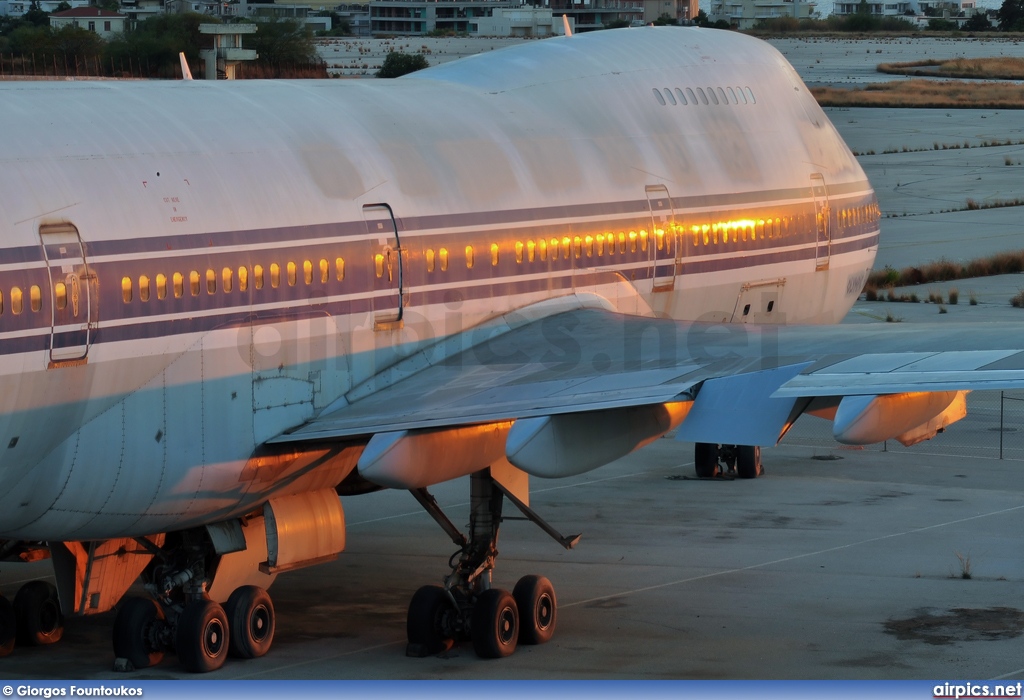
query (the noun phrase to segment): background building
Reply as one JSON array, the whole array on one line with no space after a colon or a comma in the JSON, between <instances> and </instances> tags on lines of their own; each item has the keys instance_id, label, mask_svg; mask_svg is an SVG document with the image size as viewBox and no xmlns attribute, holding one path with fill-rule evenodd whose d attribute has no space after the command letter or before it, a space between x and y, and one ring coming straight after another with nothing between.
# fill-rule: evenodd
<instances>
[{"instance_id":1,"label":"background building","mask_svg":"<svg viewBox=\"0 0 1024 700\"><path fill-rule=\"evenodd\" d=\"M57 30L69 25L78 26L95 32L104 39L110 39L113 35L123 32L125 27L126 16L118 13L93 7L76 7L62 12L52 13L50 17L50 26Z\"/></svg>"}]
</instances>

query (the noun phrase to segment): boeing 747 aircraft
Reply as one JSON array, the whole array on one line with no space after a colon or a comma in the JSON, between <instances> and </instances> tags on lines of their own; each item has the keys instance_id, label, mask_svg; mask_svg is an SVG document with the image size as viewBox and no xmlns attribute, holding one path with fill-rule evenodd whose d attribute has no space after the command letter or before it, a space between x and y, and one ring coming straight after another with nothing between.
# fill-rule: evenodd
<instances>
[{"instance_id":1,"label":"boeing 747 aircraft","mask_svg":"<svg viewBox=\"0 0 1024 700\"><path fill-rule=\"evenodd\" d=\"M381 488L409 490L458 547L445 582L416 590L408 611L409 653L430 655L463 638L486 658L550 639L558 618L555 592L547 578L527 575L508 591L492 580L503 506L517 508L565 547L575 545L529 507L529 477L558 478L594 469L673 431L695 445L698 476L733 467L742 478L758 476L761 446L775 444L804 412L833 420L836 439L853 444L925 440L965 415L968 389L1022 386L1024 353L996 329L834 327L858 297L877 250L880 212L866 175L790 65L769 45L741 34L693 28L641 28L538 41L440 66L394 81L109 82L11 83L0 86L0 554L5 562L51 559L56 585L36 580L0 599L0 647L58 641L64 617L118 609L112 637L119 669L150 667L172 650L188 671L214 671L228 655L259 657L272 647L276 617L268 590L278 573L332 559L346 547L343 499ZM465 533L450 522L427 489L436 483L470 475L472 517ZM124 597L138 580L149 595Z\"/></svg>"}]
</instances>

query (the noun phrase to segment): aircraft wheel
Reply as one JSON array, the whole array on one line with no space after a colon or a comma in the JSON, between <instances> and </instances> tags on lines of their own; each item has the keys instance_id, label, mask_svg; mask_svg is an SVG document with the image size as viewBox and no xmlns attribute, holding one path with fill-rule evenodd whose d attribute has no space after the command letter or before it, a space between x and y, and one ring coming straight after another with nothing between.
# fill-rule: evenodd
<instances>
[{"instance_id":1,"label":"aircraft wheel","mask_svg":"<svg viewBox=\"0 0 1024 700\"><path fill-rule=\"evenodd\" d=\"M501 658L511 655L516 649L519 632L519 614L514 597L507 591L496 589L488 589L479 597L473 610L471 632L472 641L476 654L482 658Z\"/></svg>"},{"instance_id":2,"label":"aircraft wheel","mask_svg":"<svg viewBox=\"0 0 1024 700\"><path fill-rule=\"evenodd\" d=\"M229 624L230 636L229 653L232 657L247 659L261 657L269 651L273 640L275 629L275 612L270 596L265 589L251 585L238 588L233 592L224 606Z\"/></svg>"},{"instance_id":3,"label":"aircraft wheel","mask_svg":"<svg viewBox=\"0 0 1024 700\"><path fill-rule=\"evenodd\" d=\"M758 446L737 446L737 477L743 479L751 479L760 476L763 472L761 461L761 448Z\"/></svg>"},{"instance_id":4,"label":"aircraft wheel","mask_svg":"<svg viewBox=\"0 0 1024 700\"><path fill-rule=\"evenodd\" d=\"M113 627L113 644L115 657L127 659L135 669L143 669L159 664L165 653L159 648L157 640L157 626L166 624L163 610L157 602L148 598L130 597L123 602L117 613Z\"/></svg>"},{"instance_id":5,"label":"aircraft wheel","mask_svg":"<svg viewBox=\"0 0 1024 700\"><path fill-rule=\"evenodd\" d=\"M194 673L204 673L219 669L225 662L229 648L229 629L227 616L222 606L212 600L198 600L187 604L178 620L175 642L176 649L181 665L186 671Z\"/></svg>"},{"instance_id":6,"label":"aircraft wheel","mask_svg":"<svg viewBox=\"0 0 1024 700\"><path fill-rule=\"evenodd\" d=\"M548 642L554 634L557 615L557 603L554 589L550 581L545 577L534 575L526 575L518 581L513 591L513 597L518 608L520 626L518 644L534 645Z\"/></svg>"},{"instance_id":7,"label":"aircraft wheel","mask_svg":"<svg viewBox=\"0 0 1024 700\"><path fill-rule=\"evenodd\" d=\"M61 639L64 631L62 615L56 587L45 581L38 580L27 583L19 589L13 602L16 620L17 637L21 643L31 646L41 646L55 643Z\"/></svg>"},{"instance_id":8,"label":"aircraft wheel","mask_svg":"<svg viewBox=\"0 0 1024 700\"><path fill-rule=\"evenodd\" d=\"M695 443L695 469L696 475L700 478L713 478L719 474L718 453L718 445L711 443Z\"/></svg>"},{"instance_id":9,"label":"aircraft wheel","mask_svg":"<svg viewBox=\"0 0 1024 700\"><path fill-rule=\"evenodd\" d=\"M14 648L15 644L17 624L15 612L12 603L5 597L0 594L0 657L5 657L10 655Z\"/></svg>"},{"instance_id":10,"label":"aircraft wheel","mask_svg":"<svg viewBox=\"0 0 1024 700\"><path fill-rule=\"evenodd\" d=\"M450 600L442 587L434 585L427 585L418 589L410 601L407 617L407 635L408 641L407 654L411 656L425 656L437 654L451 647L454 641L446 630L445 617L452 609Z\"/></svg>"}]
</instances>

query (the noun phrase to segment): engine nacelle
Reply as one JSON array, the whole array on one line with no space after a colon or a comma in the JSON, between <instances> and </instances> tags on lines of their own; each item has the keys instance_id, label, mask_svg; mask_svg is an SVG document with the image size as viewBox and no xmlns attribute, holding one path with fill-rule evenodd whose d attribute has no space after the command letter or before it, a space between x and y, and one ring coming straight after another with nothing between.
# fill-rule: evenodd
<instances>
[{"instance_id":1,"label":"engine nacelle","mask_svg":"<svg viewBox=\"0 0 1024 700\"><path fill-rule=\"evenodd\" d=\"M504 458L505 443L511 424L511 420L489 424L437 430L413 430L374 434L359 459L357 467L359 474L369 481L385 487L408 490L424 487L470 474L487 467Z\"/></svg>"},{"instance_id":2,"label":"engine nacelle","mask_svg":"<svg viewBox=\"0 0 1024 700\"><path fill-rule=\"evenodd\" d=\"M948 391L944 392L921 392L881 395L846 396L842 399L834 416L833 433L836 440L844 444L859 445L874 444L895 438L907 446L930 438L943 429L966 415L965 392Z\"/></svg>"},{"instance_id":3,"label":"engine nacelle","mask_svg":"<svg viewBox=\"0 0 1024 700\"><path fill-rule=\"evenodd\" d=\"M692 402L674 402L670 403L521 419L517 420L509 432L505 451L509 462L531 475L547 478L558 478L579 474L611 462L653 441L679 425L692 407Z\"/></svg>"}]
</instances>

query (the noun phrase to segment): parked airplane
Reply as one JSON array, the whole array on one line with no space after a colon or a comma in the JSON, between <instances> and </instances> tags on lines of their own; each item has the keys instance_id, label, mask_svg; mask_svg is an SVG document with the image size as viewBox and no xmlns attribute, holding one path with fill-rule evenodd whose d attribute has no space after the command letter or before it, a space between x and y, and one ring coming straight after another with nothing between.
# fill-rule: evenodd
<instances>
[{"instance_id":1,"label":"parked airplane","mask_svg":"<svg viewBox=\"0 0 1024 700\"><path fill-rule=\"evenodd\" d=\"M1020 385L1022 358L995 330L835 328L860 293L878 247L879 209L866 176L790 65L770 45L739 34L691 28L642 28L532 42L387 81L10 83L0 87L0 243L0 554L7 562L51 558L57 586L36 580L0 602L1 648L58 641L64 614L92 615L118 606L113 645L120 668L150 666L171 649L191 672L217 669L228 654L259 657L272 645L275 617L268 590L277 573L334 558L346 545L342 498L384 487L410 490L459 547L444 585L419 588L408 611L409 652L429 655L466 636L482 657L549 640L556 624L556 592L543 576L526 576L509 592L491 585L503 501L507 499L566 547L574 545L529 508L528 477L563 477L599 467L673 430L696 445L697 474L710 477L726 465L751 478L760 472L759 445L773 445L803 412L833 418L836 437L852 443L925 439L963 415L966 389ZM426 487L471 474L471 521L464 535L445 517ZM150 597L121 597L140 576Z\"/></svg>"}]
</instances>

